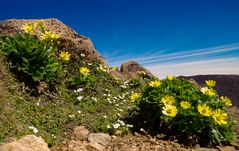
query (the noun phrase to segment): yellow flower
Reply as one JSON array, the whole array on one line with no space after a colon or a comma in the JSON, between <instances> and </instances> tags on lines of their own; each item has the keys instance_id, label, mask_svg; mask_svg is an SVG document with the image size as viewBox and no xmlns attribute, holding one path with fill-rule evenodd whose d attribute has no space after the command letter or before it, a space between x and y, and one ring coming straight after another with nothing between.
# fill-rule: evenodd
<instances>
[{"instance_id":1,"label":"yellow flower","mask_svg":"<svg viewBox=\"0 0 239 151\"><path fill-rule=\"evenodd\" d=\"M60 37L51 31L47 31L40 36L40 40L43 40L41 41L46 40L54 40L59 38Z\"/></svg>"},{"instance_id":2,"label":"yellow flower","mask_svg":"<svg viewBox=\"0 0 239 151\"><path fill-rule=\"evenodd\" d=\"M141 71L137 71L137 74L140 76L145 76L146 74L146 72L142 70Z\"/></svg>"},{"instance_id":3,"label":"yellow flower","mask_svg":"<svg viewBox=\"0 0 239 151\"><path fill-rule=\"evenodd\" d=\"M212 89L207 88L209 87L203 87L205 88L201 88L201 92L206 95L210 96L214 96L215 95L215 91Z\"/></svg>"},{"instance_id":4,"label":"yellow flower","mask_svg":"<svg viewBox=\"0 0 239 151\"><path fill-rule=\"evenodd\" d=\"M223 103L227 106L232 106L231 100L227 97L225 96L226 97L222 96L220 98Z\"/></svg>"},{"instance_id":5,"label":"yellow flower","mask_svg":"<svg viewBox=\"0 0 239 151\"><path fill-rule=\"evenodd\" d=\"M35 24L37 26L41 26L39 27L43 26L44 23L44 19L42 19L38 20Z\"/></svg>"},{"instance_id":6,"label":"yellow flower","mask_svg":"<svg viewBox=\"0 0 239 151\"><path fill-rule=\"evenodd\" d=\"M23 29L25 33L30 34L32 31L33 33L34 28L35 28L34 24L24 24L22 28Z\"/></svg>"},{"instance_id":7,"label":"yellow flower","mask_svg":"<svg viewBox=\"0 0 239 151\"><path fill-rule=\"evenodd\" d=\"M149 86L154 87L159 87L161 85L161 81L157 80L153 81L152 80L149 84Z\"/></svg>"},{"instance_id":8,"label":"yellow flower","mask_svg":"<svg viewBox=\"0 0 239 151\"><path fill-rule=\"evenodd\" d=\"M134 102L140 98L141 97L141 93L136 93L136 92L132 94L131 97L130 97L132 102Z\"/></svg>"},{"instance_id":9,"label":"yellow flower","mask_svg":"<svg viewBox=\"0 0 239 151\"><path fill-rule=\"evenodd\" d=\"M237 124L237 121L235 120L233 120L233 124Z\"/></svg>"},{"instance_id":10,"label":"yellow flower","mask_svg":"<svg viewBox=\"0 0 239 151\"><path fill-rule=\"evenodd\" d=\"M173 96L169 96L168 95L164 96L161 100L165 106L168 105L172 105L175 101L175 100Z\"/></svg>"},{"instance_id":11,"label":"yellow flower","mask_svg":"<svg viewBox=\"0 0 239 151\"><path fill-rule=\"evenodd\" d=\"M216 109L213 113L212 117L213 117L214 120L217 124L222 125L227 124L227 122L228 116L226 112L220 109Z\"/></svg>"},{"instance_id":12,"label":"yellow flower","mask_svg":"<svg viewBox=\"0 0 239 151\"><path fill-rule=\"evenodd\" d=\"M172 75L168 75L167 78L167 79L171 81L175 79L176 78Z\"/></svg>"},{"instance_id":13,"label":"yellow flower","mask_svg":"<svg viewBox=\"0 0 239 151\"><path fill-rule=\"evenodd\" d=\"M106 72L106 68L102 66L100 66L99 69L100 70L104 72Z\"/></svg>"},{"instance_id":14,"label":"yellow flower","mask_svg":"<svg viewBox=\"0 0 239 151\"><path fill-rule=\"evenodd\" d=\"M90 70L86 67L81 67L80 69L80 73L81 73L86 76L89 75Z\"/></svg>"},{"instance_id":15,"label":"yellow flower","mask_svg":"<svg viewBox=\"0 0 239 151\"><path fill-rule=\"evenodd\" d=\"M214 87L216 85L216 81L212 80L207 80L205 81L207 86L210 87Z\"/></svg>"},{"instance_id":16,"label":"yellow flower","mask_svg":"<svg viewBox=\"0 0 239 151\"><path fill-rule=\"evenodd\" d=\"M199 113L205 116L210 116L212 112L209 106L208 107L205 103L201 105L199 104L198 103L197 109Z\"/></svg>"},{"instance_id":17,"label":"yellow flower","mask_svg":"<svg viewBox=\"0 0 239 151\"><path fill-rule=\"evenodd\" d=\"M191 108L191 104L189 102L185 101L181 101L180 104L183 109L187 109Z\"/></svg>"},{"instance_id":18,"label":"yellow flower","mask_svg":"<svg viewBox=\"0 0 239 151\"><path fill-rule=\"evenodd\" d=\"M177 110L176 106L171 105L167 105L163 107L162 113L167 116L174 117L175 117L178 111L178 108Z\"/></svg>"},{"instance_id":19,"label":"yellow flower","mask_svg":"<svg viewBox=\"0 0 239 151\"><path fill-rule=\"evenodd\" d=\"M65 51L62 51L60 54L60 56L63 60L68 61L70 60L71 53L70 55L69 52Z\"/></svg>"}]
</instances>

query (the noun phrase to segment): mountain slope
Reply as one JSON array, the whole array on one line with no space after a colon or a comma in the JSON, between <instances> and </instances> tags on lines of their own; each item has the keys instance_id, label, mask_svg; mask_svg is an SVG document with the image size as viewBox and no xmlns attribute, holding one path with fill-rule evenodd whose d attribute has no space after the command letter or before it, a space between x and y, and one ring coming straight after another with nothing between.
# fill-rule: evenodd
<instances>
[{"instance_id":1,"label":"mountain slope","mask_svg":"<svg viewBox=\"0 0 239 151\"><path fill-rule=\"evenodd\" d=\"M194 79L200 86L204 86L205 84L205 80L215 80L217 83L215 89L218 91L219 95L224 96L228 96L232 101L234 106L239 106L239 75L198 75L194 76L181 76L181 78L190 79Z\"/></svg>"}]
</instances>

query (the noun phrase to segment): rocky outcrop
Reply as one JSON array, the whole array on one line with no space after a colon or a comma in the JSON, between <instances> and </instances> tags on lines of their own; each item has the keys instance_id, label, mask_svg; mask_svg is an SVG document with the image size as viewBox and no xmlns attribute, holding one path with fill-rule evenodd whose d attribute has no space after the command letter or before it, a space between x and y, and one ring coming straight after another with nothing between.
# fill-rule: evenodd
<instances>
[{"instance_id":1,"label":"rocky outcrop","mask_svg":"<svg viewBox=\"0 0 239 151\"><path fill-rule=\"evenodd\" d=\"M118 78L127 80L130 79L139 79L150 78L154 76L152 73L138 63L134 61L130 61L123 63L121 66L120 70L118 71L113 71L111 72L114 76Z\"/></svg>"},{"instance_id":2,"label":"rocky outcrop","mask_svg":"<svg viewBox=\"0 0 239 151\"><path fill-rule=\"evenodd\" d=\"M46 26L46 30L52 31L56 34L60 36L60 43L61 41L60 48L62 50L66 50L70 52L72 56L70 57L73 59L80 59L80 55L84 54L85 55L87 60L91 61L95 59L99 59L102 64L107 65L107 63L105 60L98 52L94 47L92 41L88 38L75 32L74 30L67 26L57 19L51 18L53 19L45 19L44 24ZM33 23L39 21L36 19L27 20L25 19L10 19L12 20L1 21L0 24L0 37L2 36L13 35L17 33L22 32L22 26L26 23ZM38 36L39 32L36 31L34 34Z\"/></svg>"},{"instance_id":3,"label":"rocky outcrop","mask_svg":"<svg viewBox=\"0 0 239 151\"><path fill-rule=\"evenodd\" d=\"M50 151L47 144L43 139L38 137L34 135L28 135L24 137L23 138L16 141L10 142L12 143L7 143L1 146L0 147L0 151Z\"/></svg>"}]
</instances>

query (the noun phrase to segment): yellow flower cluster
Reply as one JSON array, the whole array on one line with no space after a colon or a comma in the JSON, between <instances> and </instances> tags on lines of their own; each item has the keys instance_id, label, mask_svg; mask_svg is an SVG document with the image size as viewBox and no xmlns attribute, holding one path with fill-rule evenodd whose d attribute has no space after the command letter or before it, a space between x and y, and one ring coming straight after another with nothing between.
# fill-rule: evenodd
<instances>
[{"instance_id":1,"label":"yellow flower cluster","mask_svg":"<svg viewBox=\"0 0 239 151\"><path fill-rule=\"evenodd\" d=\"M168 95L164 96L161 100L164 106L162 112L163 114L167 116L174 117L176 116L178 111L177 107L173 105L175 101L175 98L173 96L169 96Z\"/></svg>"},{"instance_id":2,"label":"yellow flower cluster","mask_svg":"<svg viewBox=\"0 0 239 151\"><path fill-rule=\"evenodd\" d=\"M187 109L191 108L191 104L189 102L185 101L181 101L180 104L180 105L183 109Z\"/></svg>"},{"instance_id":3,"label":"yellow flower cluster","mask_svg":"<svg viewBox=\"0 0 239 151\"><path fill-rule=\"evenodd\" d=\"M206 95L210 96L214 96L216 94L214 90L210 88L206 87L202 87L204 88L201 88L201 92Z\"/></svg>"},{"instance_id":4,"label":"yellow flower cluster","mask_svg":"<svg viewBox=\"0 0 239 151\"><path fill-rule=\"evenodd\" d=\"M171 81L175 79L176 78L172 75L168 75L167 78L167 79Z\"/></svg>"},{"instance_id":5,"label":"yellow flower cluster","mask_svg":"<svg viewBox=\"0 0 239 151\"><path fill-rule=\"evenodd\" d=\"M71 54L68 54L70 53L66 51L62 51L60 54L60 58L61 56L62 60L67 61L71 60L70 59Z\"/></svg>"},{"instance_id":6,"label":"yellow flower cluster","mask_svg":"<svg viewBox=\"0 0 239 151\"><path fill-rule=\"evenodd\" d=\"M130 95L132 96L130 98L132 102L134 102L140 98L141 97L141 93L138 93L136 92Z\"/></svg>"},{"instance_id":7,"label":"yellow flower cluster","mask_svg":"<svg viewBox=\"0 0 239 151\"><path fill-rule=\"evenodd\" d=\"M42 33L41 33L42 35L40 36L40 40L54 40L59 38L59 35L56 34L51 31L45 31L44 21L45 20L41 19L34 23L25 24L22 26L22 30L23 29L25 33L29 34L33 32L36 27L40 27L42 29Z\"/></svg>"},{"instance_id":8,"label":"yellow flower cluster","mask_svg":"<svg viewBox=\"0 0 239 151\"><path fill-rule=\"evenodd\" d=\"M213 111L212 110L209 106L206 105L208 104L203 103L205 104L200 105L200 103L197 107L198 112L204 116L208 116L206 117L212 116L212 117L216 123L220 125L227 124L228 115L227 114L224 110L218 109L217 109Z\"/></svg>"},{"instance_id":9,"label":"yellow flower cluster","mask_svg":"<svg viewBox=\"0 0 239 151\"><path fill-rule=\"evenodd\" d=\"M159 80L153 80L155 81L151 81L149 84L149 86L154 87L159 87L161 85L161 81Z\"/></svg>"},{"instance_id":10,"label":"yellow flower cluster","mask_svg":"<svg viewBox=\"0 0 239 151\"><path fill-rule=\"evenodd\" d=\"M206 80L205 82L208 87L214 87L216 85L216 81L212 80Z\"/></svg>"},{"instance_id":11,"label":"yellow flower cluster","mask_svg":"<svg viewBox=\"0 0 239 151\"><path fill-rule=\"evenodd\" d=\"M220 98L222 103L223 103L227 106L232 106L232 103L231 101L228 97L224 96L226 97L222 96Z\"/></svg>"},{"instance_id":12,"label":"yellow flower cluster","mask_svg":"<svg viewBox=\"0 0 239 151\"><path fill-rule=\"evenodd\" d=\"M29 34L32 33L35 27L35 25L33 24L25 24L22 26L22 30L23 29L25 33Z\"/></svg>"},{"instance_id":13,"label":"yellow flower cluster","mask_svg":"<svg viewBox=\"0 0 239 151\"><path fill-rule=\"evenodd\" d=\"M51 31L46 31L43 33L42 34L40 37L40 39L41 41L46 40L54 40L59 39L59 35L56 34Z\"/></svg>"},{"instance_id":14,"label":"yellow flower cluster","mask_svg":"<svg viewBox=\"0 0 239 151\"><path fill-rule=\"evenodd\" d=\"M85 76L89 75L90 70L86 67L81 67L80 69L80 73L81 73Z\"/></svg>"}]
</instances>

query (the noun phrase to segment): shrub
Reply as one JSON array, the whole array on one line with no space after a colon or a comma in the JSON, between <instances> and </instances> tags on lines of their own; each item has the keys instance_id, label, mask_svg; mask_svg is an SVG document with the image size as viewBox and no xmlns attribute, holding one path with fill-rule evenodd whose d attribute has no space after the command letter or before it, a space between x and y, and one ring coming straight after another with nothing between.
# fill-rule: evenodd
<instances>
[{"instance_id":1,"label":"shrub","mask_svg":"<svg viewBox=\"0 0 239 151\"><path fill-rule=\"evenodd\" d=\"M17 71L20 73L30 77L35 81L42 81L51 82L56 80L57 76L61 75L63 70L61 65L58 61L56 54L58 50L57 47L57 42L56 40L60 37L51 32L46 31L42 20L41 20L35 24L26 24L22 27L25 33L19 33L13 36L3 38L0 42L0 53L6 56L12 69ZM31 34L38 25L41 30L41 35L39 40Z\"/></svg>"},{"instance_id":2,"label":"shrub","mask_svg":"<svg viewBox=\"0 0 239 151\"><path fill-rule=\"evenodd\" d=\"M134 125L134 130L138 130L144 128L148 133L155 134L163 133L167 135L167 138L177 139L183 143L190 143L188 142L197 143L203 145L207 144L214 145L231 142L233 138L233 127L234 123L230 116L227 113L226 105L231 105L230 100L226 97L219 98L217 92L213 88L215 81L213 82L207 81L207 87L203 88L197 87L188 81L178 79L172 76L168 76L167 79L162 80L154 79L148 82L148 86L143 89L141 96L136 102L135 107L136 108L132 118L128 120Z\"/></svg>"}]
</instances>

